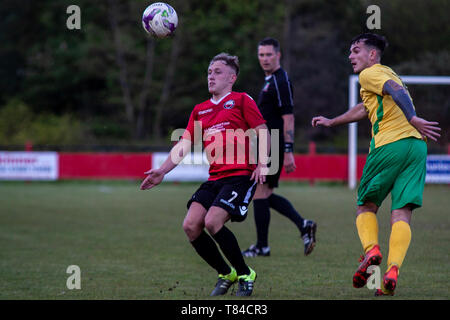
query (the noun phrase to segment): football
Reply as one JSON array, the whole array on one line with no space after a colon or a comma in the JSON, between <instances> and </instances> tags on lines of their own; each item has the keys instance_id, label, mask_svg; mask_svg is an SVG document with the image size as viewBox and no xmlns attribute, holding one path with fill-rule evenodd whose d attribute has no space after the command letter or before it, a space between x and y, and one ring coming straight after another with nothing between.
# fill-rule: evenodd
<instances>
[{"instance_id":1,"label":"football","mask_svg":"<svg viewBox=\"0 0 450 320\"><path fill-rule=\"evenodd\" d=\"M175 9L166 3L161 2L157 2L148 6L143 13L142 20L142 24L146 32L155 37L159 38L163 38L168 37L172 35L176 29L178 24L178 17Z\"/></svg>"}]
</instances>

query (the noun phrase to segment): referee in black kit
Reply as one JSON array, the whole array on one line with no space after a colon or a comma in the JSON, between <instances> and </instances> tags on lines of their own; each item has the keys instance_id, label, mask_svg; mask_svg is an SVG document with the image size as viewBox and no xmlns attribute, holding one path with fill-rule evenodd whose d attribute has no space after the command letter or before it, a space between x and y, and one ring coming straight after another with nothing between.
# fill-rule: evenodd
<instances>
[{"instance_id":1,"label":"referee in black kit","mask_svg":"<svg viewBox=\"0 0 450 320\"><path fill-rule=\"evenodd\" d=\"M273 193L273 189L277 187L282 168L288 173L295 171L296 167L293 153L294 133L294 123L292 86L285 70L281 69L280 62L281 55L279 42L272 38L265 38L258 43L258 57L260 65L265 74L265 82L258 98L257 104L270 130L276 129L280 130L279 139L279 164L277 174L266 176L266 183L258 185L253 199L254 215L257 233L257 242L244 251L243 255L247 257L270 256L270 248L268 242L268 235L270 220L270 208L274 209L291 220L297 226L304 243L304 254L308 255L312 252L316 241L315 236L317 225L314 221L304 219L286 198Z\"/></svg>"}]
</instances>

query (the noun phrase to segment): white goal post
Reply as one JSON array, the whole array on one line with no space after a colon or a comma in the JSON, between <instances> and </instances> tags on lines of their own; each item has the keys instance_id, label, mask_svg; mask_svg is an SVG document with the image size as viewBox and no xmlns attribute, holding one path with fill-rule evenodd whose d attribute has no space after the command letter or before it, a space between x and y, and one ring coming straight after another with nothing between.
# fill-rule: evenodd
<instances>
[{"instance_id":1,"label":"white goal post","mask_svg":"<svg viewBox=\"0 0 450 320\"><path fill-rule=\"evenodd\" d=\"M348 157L348 187L351 189L355 189L357 184L357 123L355 122L349 124ZM450 85L450 76L400 76L401 80L406 84L442 85ZM358 75L351 75L349 78L349 93L348 108L350 109L358 103L359 92L358 87L359 79Z\"/></svg>"}]
</instances>

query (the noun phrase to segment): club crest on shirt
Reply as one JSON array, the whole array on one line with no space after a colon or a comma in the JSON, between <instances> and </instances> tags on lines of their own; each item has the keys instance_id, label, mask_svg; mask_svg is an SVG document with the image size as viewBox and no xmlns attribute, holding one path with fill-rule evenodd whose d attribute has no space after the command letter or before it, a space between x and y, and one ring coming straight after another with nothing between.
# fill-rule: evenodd
<instances>
[{"instance_id":1,"label":"club crest on shirt","mask_svg":"<svg viewBox=\"0 0 450 320\"><path fill-rule=\"evenodd\" d=\"M223 104L223 108L226 109L232 109L234 107L235 103L235 101L233 100L229 100L227 101Z\"/></svg>"}]
</instances>

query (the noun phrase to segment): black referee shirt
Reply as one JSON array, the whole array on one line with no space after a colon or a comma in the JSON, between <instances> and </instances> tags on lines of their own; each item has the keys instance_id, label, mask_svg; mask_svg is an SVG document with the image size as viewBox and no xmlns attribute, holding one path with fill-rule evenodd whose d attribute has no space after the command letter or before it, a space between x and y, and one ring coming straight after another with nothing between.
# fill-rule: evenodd
<instances>
[{"instance_id":1,"label":"black referee shirt","mask_svg":"<svg viewBox=\"0 0 450 320\"><path fill-rule=\"evenodd\" d=\"M267 122L268 129L277 129L281 130L280 135L283 135L283 122L282 115L293 113L293 92L291 83L286 72L281 67L271 75L266 77L264 85L259 95L257 104L262 115Z\"/></svg>"}]
</instances>

